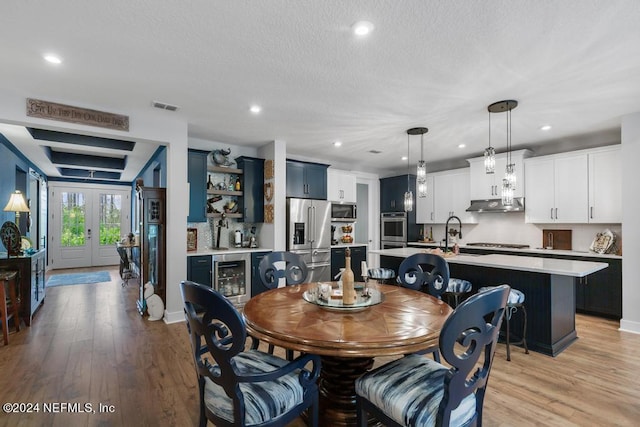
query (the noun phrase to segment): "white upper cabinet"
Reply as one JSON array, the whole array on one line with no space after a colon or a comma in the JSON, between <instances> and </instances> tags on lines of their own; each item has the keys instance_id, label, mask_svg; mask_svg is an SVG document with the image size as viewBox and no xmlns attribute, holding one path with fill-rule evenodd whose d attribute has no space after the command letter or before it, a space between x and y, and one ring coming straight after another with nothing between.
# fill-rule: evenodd
<instances>
[{"instance_id":1,"label":"white upper cabinet","mask_svg":"<svg viewBox=\"0 0 640 427\"><path fill-rule=\"evenodd\" d=\"M588 223L588 158L586 152L578 152L528 159L525 162L525 221L531 223Z\"/></svg>"},{"instance_id":2,"label":"white upper cabinet","mask_svg":"<svg viewBox=\"0 0 640 427\"><path fill-rule=\"evenodd\" d=\"M620 146L616 145L612 147L607 147L588 153L589 193L589 223L622 223L621 163Z\"/></svg>"},{"instance_id":3,"label":"white upper cabinet","mask_svg":"<svg viewBox=\"0 0 640 427\"><path fill-rule=\"evenodd\" d=\"M433 174L427 174L427 193L426 197L420 197L416 194L416 223L421 224L430 224L435 223L434 190L434 178Z\"/></svg>"},{"instance_id":4,"label":"white upper cabinet","mask_svg":"<svg viewBox=\"0 0 640 427\"><path fill-rule=\"evenodd\" d=\"M450 216L458 216L463 223L477 223L475 214L465 211L470 205L470 168L465 168L436 173L434 175L434 206L435 216L434 223L445 223Z\"/></svg>"},{"instance_id":5,"label":"white upper cabinet","mask_svg":"<svg viewBox=\"0 0 640 427\"><path fill-rule=\"evenodd\" d=\"M496 155L495 172L492 174L486 174L484 164L484 157L467 159L470 165L470 196L471 200L484 200L501 198L501 188L507 164L507 153L501 153ZM531 154L531 150L519 150L511 153L511 160L514 165L516 176L516 187L514 197L524 197L524 159Z\"/></svg>"},{"instance_id":6,"label":"white upper cabinet","mask_svg":"<svg viewBox=\"0 0 640 427\"><path fill-rule=\"evenodd\" d=\"M356 183L356 176L348 172L329 168L327 171L327 197L329 201L338 202L343 202L356 203L357 198L356 191L357 186Z\"/></svg>"}]
</instances>

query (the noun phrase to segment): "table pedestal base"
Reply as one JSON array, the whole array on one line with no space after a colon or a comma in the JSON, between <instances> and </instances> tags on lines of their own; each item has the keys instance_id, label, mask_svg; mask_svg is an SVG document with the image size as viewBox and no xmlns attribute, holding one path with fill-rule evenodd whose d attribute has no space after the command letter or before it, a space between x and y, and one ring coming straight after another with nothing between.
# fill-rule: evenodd
<instances>
[{"instance_id":1,"label":"table pedestal base","mask_svg":"<svg viewBox=\"0 0 640 427\"><path fill-rule=\"evenodd\" d=\"M355 385L355 380L373 367L374 358L346 358L323 356L319 387L320 391L319 416L319 426L356 426ZM378 421L372 417L367 424L371 425L378 425Z\"/></svg>"}]
</instances>

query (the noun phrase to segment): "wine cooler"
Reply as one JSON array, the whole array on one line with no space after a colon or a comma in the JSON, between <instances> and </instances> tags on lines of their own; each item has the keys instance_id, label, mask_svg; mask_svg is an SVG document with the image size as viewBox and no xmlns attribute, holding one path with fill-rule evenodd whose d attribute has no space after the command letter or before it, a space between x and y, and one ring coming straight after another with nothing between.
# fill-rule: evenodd
<instances>
[{"instance_id":1,"label":"wine cooler","mask_svg":"<svg viewBox=\"0 0 640 427\"><path fill-rule=\"evenodd\" d=\"M214 255L213 278L214 288L223 295L229 299L232 303L238 307L242 307L248 300L250 296L251 276L250 270L251 266L251 260L250 253L227 253L229 254Z\"/></svg>"}]
</instances>

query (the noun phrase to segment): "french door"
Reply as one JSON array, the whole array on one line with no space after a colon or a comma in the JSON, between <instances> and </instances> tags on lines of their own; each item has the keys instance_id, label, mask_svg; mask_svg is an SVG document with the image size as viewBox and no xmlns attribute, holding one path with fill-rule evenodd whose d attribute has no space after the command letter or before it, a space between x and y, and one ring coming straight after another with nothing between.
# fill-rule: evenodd
<instances>
[{"instance_id":1,"label":"french door","mask_svg":"<svg viewBox=\"0 0 640 427\"><path fill-rule=\"evenodd\" d=\"M118 264L120 260L115 245L122 237L130 232L131 192L123 187L95 186L78 186L58 185L50 182L50 213L49 264L54 269L101 266Z\"/></svg>"}]
</instances>

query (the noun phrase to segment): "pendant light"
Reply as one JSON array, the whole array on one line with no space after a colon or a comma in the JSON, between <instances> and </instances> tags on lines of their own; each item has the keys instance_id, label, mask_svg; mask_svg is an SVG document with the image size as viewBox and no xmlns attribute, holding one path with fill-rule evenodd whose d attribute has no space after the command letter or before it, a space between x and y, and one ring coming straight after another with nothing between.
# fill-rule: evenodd
<instances>
[{"instance_id":1,"label":"pendant light","mask_svg":"<svg viewBox=\"0 0 640 427\"><path fill-rule=\"evenodd\" d=\"M495 170L495 149L491 145L491 112L488 107L489 117L489 147L485 149L484 154L484 158L485 174L494 174Z\"/></svg>"},{"instance_id":2,"label":"pendant light","mask_svg":"<svg viewBox=\"0 0 640 427\"><path fill-rule=\"evenodd\" d=\"M406 130L408 135L421 135L421 154L420 159L417 164L417 172L416 176L417 188L417 197L424 198L427 196L427 176L426 163L423 156L423 140L424 134L428 132L428 128L424 127L417 127Z\"/></svg>"},{"instance_id":3,"label":"pendant light","mask_svg":"<svg viewBox=\"0 0 640 427\"><path fill-rule=\"evenodd\" d=\"M491 113L498 113L507 112L506 131L507 143L507 147L505 175L502 181L502 190L501 194L502 198L502 204L506 206L511 206L513 203L513 199L516 186L515 166L512 160L511 153L512 149L511 122L511 110L517 107L518 102L514 100L503 100L489 105L488 110Z\"/></svg>"},{"instance_id":4,"label":"pendant light","mask_svg":"<svg viewBox=\"0 0 640 427\"><path fill-rule=\"evenodd\" d=\"M405 212L409 212L413 210L413 194L410 188L410 184L409 163L410 162L409 155L409 137L410 133L407 131L408 136L407 139L407 190L404 195L404 199L403 204Z\"/></svg>"}]
</instances>

